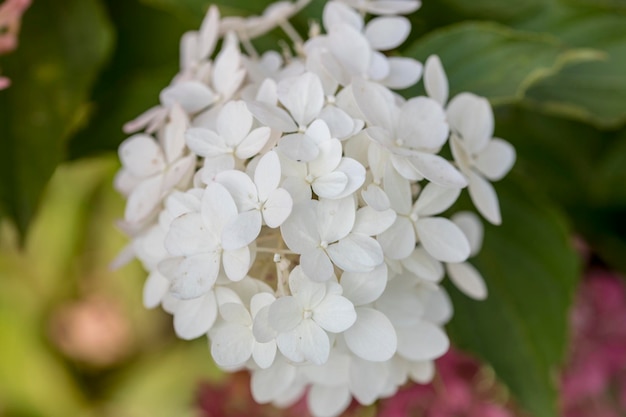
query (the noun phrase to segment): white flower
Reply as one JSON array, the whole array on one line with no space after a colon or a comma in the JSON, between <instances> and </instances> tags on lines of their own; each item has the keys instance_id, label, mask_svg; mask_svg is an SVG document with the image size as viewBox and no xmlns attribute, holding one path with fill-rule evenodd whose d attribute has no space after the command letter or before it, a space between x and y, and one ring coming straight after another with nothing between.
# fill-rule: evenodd
<instances>
[{"instance_id":1,"label":"white flower","mask_svg":"<svg viewBox=\"0 0 626 417\"><path fill-rule=\"evenodd\" d=\"M318 149L318 154L316 158L308 162L298 162L285 157L283 161L285 168L283 174L286 178L283 185L300 201L311 199L311 188L318 197L333 199L343 198L355 192L365 181L365 168L358 162L351 158L342 157L343 151L341 142L337 139L331 138L329 129L324 121L318 119L311 123L305 133L307 137L313 139Z\"/></svg>"},{"instance_id":2,"label":"white flower","mask_svg":"<svg viewBox=\"0 0 626 417\"><path fill-rule=\"evenodd\" d=\"M231 247L241 247L250 244L258 237L263 223L272 228L279 227L291 213L293 202L289 193L283 188L279 188L281 177L280 160L274 151L266 153L259 161L254 172L254 182L243 172L234 170L224 171L216 175L215 181L223 185L233 197L239 212L237 218L225 225L222 233L227 245Z\"/></svg>"},{"instance_id":3,"label":"white flower","mask_svg":"<svg viewBox=\"0 0 626 417\"><path fill-rule=\"evenodd\" d=\"M188 186L196 161L195 155L188 153L184 141L184 132L188 125L188 121L181 108L175 105L170 115L170 121L160 130L157 141L151 136L144 134L137 134L124 141L119 147L119 156L122 163L122 169L117 175L115 181L116 188L128 197L124 217L131 227L138 227L159 211L162 199L174 188Z\"/></svg>"},{"instance_id":4,"label":"white flower","mask_svg":"<svg viewBox=\"0 0 626 417\"><path fill-rule=\"evenodd\" d=\"M492 138L494 126L493 113L489 102L485 99L470 93L461 93L453 98L448 105L447 114L452 133L450 142L454 158L462 172L467 176L470 196L478 211L489 221L494 224L501 224L501 215L497 195L493 187L488 180L496 181L504 177L512 167L515 161L515 149L507 142L498 138Z\"/></svg>"},{"instance_id":5,"label":"white flower","mask_svg":"<svg viewBox=\"0 0 626 417\"><path fill-rule=\"evenodd\" d=\"M250 251L247 246L239 247L224 246L222 233L224 226L234 220L239 212L232 197L223 186L217 183L211 183L206 187L202 199L201 211L184 214L173 221L165 240L165 246L171 257L163 261L159 266L160 271L172 281L172 292L184 299L195 298L201 296L211 290L218 276L222 263L224 272L231 281L238 281L245 277L250 265Z\"/></svg>"},{"instance_id":6,"label":"white flower","mask_svg":"<svg viewBox=\"0 0 626 417\"><path fill-rule=\"evenodd\" d=\"M308 361L319 366L327 361L330 350L330 339L326 332L339 333L344 331L354 324L356 315L353 304L347 299L341 296L341 286L334 282L330 281L323 283L314 282L307 278L300 267L295 267L289 277L289 287L292 295L279 298L269 308L269 323L278 333L276 340L278 347L283 355L294 362Z\"/></svg>"},{"instance_id":7,"label":"white flower","mask_svg":"<svg viewBox=\"0 0 626 417\"><path fill-rule=\"evenodd\" d=\"M461 262L467 259L470 253L470 247L467 239L459 227L449 220L443 217L433 217L449 208L458 198L460 191L454 188L445 188L432 183L428 184L420 193L417 200L413 205L410 185L408 181L390 170L385 177L385 190L391 202L391 206L398 214L395 223L377 238L380 243L386 255L392 259L402 259L407 257L413 252L418 241L422 244L425 250L435 259L448 262Z\"/></svg>"},{"instance_id":8,"label":"white flower","mask_svg":"<svg viewBox=\"0 0 626 417\"><path fill-rule=\"evenodd\" d=\"M369 127L366 131L376 146L370 153L375 152L370 158L370 166L379 172L384 171L384 166L378 166L372 159L382 152L386 152L393 167L404 177L410 180L419 180L423 178L443 186L461 188L467 184L465 178L447 161L436 154L448 138L448 127L443 109L440 104L429 98L419 97L409 100L400 107L396 105L395 100L390 91L383 87L363 80L356 80L352 87L355 100L360 110L365 116ZM384 157L381 162L385 162Z\"/></svg>"},{"instance_id":9,"label":"white flower","mask_svg":"<svg viewBox=\"0 0 626 417\"><path fill-rule=\"evenodd\" d=\"M259 310L264 307L270 305L276 298L268 293L259 293L252 297L250 305L250 312L242 303L225 303L221 305L219 311L223 320L209 331L211 342L211 353L216 362L220 366L228 368L236 368L244 364L252 357L254 361L260 368L265 369L271 366L276 356L276 344L274 340L264 343L257 342L252 332L253 321Z\"/></svg>"},{"instance_id":10,"label":"white flower","mask_svg":"<svg viewBox=\"0 0 626 417\"><path fill-rule=\"evenodd\" d=\"M355 272L365 272L370 271L383 262L383 256L381 248L377 241L364 233L360 232L355 209L355 203L352 196L336 200L312 200L295 206L290 217L281 227L282 236L289 249L296 253L300 254L300 264L305 274L314 281L325 281L331 278L333 274L333 263L344 270Z\"/></svg>"},{"instance_id":11,"label":"white flower","mask_svg":"<svg viewBox=\"0 0 626 417\"><path fill-rule=\"evenodd\" d=\"M243 101L230 101L222 107L217 118L216 131L204 128L190 128L185 135L187 144L194 153L205 158L205 167L210 173L215 174L211 166L218 166L223 169L234 169L238 161L245 160L254 156L264 147L270 136L270 129L265 126L253 128L253 118Z\"/></svg>"}]
</instances>

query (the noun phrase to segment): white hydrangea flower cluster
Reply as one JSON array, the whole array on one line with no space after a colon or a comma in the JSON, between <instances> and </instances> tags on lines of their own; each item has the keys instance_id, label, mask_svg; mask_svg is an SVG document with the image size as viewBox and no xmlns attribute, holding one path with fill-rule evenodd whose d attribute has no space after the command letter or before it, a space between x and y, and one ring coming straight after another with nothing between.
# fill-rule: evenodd
<instances>
[{"instance_id":1,"label":"white hydrangea flower cluster","mask_svg":"<svg viewBox=\"0 0 626 417\"><path fill-rule=\"evenodd\" d=\"M483 226L472 212L445 217L466 185L477 209L491 224L501 222L497 196L489 181L501 179L513 165L516 153L506 141L493 138L493 113L487 100L465 92L448 101L448 82L439 58L431 56L424 65L415 60L386 53L404 43L412 27L405 15L420 7L418 0L338 0L326 2L321 25L313 24L306 40L288 22L309 0L274 3L261 15L248 18L221 18L216 7L211 7L199 31L184 34L181 44L181 70L160 94L160 103L124 127L131 135L118 149L122 165L115 187L128 198L122 227L132 238L131 251L149 272L143 296L146 307L161 306L172 315L176 334L186 340L208 335L213 359L224 370L248 369L252 374L252 393L257 402L287 406L306 394L310 410L315 417L338 416L354 398L363 405L391 395L409 379L425 383L433 377L433 360L444 354L450 345L443 326L453 314L450 302L440 283L446 273L465 294L480 300L488 295L482 277L466 260L480 249ZM279 26L293 44L258 55L251 41ZM405 99L393 91L414 85L423 77L427 96ZM454 162L438 155L449 142Z\"/></svg>"}]
</instances>

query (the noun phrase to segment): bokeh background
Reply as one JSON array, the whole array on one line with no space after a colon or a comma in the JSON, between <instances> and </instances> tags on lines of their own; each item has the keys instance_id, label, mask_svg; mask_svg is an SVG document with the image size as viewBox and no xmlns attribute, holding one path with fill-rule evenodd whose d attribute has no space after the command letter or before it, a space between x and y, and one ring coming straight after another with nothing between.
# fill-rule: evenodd
<instances>
[{"instance_id":1,"label":"bokeh background","mask_svg":"<svg viewBox=\"0 0 626 417\"><path fill-rule=\"evenodd\" d=\"M435 417L460 416L609 417L626 415L626 298L621 276L626 270L626 57L626 0L522 0L512 3L495 0L425 0L422 9L410 17L415 30L400 52L423 61L432 53L439 54L448 73L452 94L468 90L490 98L496 115L496 134L515 144L519 157L511 176L497 185L505 223L499 228L488 227L483 253L475 260L490 287L487 302L472 301L450 288L457 313L448 328L457 350L440 361L441 374L430 387L408 386L396 397L373 407L349 409L348 415L394 417L413 415ZM158 93L178 70L178 40L185 31L197 29L209 4L208 0L34 0L21 17L0 7L0 72L12 81L0 94L0 417L120 416L304 416L302 406L283 412L251 403L245 375L225 376L211 363L206 338L184 343L174 336L169 315L159 310L146 310L140 301L145 274L136 262L114 271L109 266L127 242L114 223L123 213L123 200L112 189L112 179L118 167L116 148L125 137L120 126L158 102ZM268 0L218 0L223 15L261 14ZM324 1L314 0L293 23L304 35L311 19L319 19ZM254 42L260 50L276 47L280 32L274 32ZM19 33L19 44L4 41ZM404 93L412 96L422 91L420 86ZM3 5L29 1L4 0Z\"/></svg>"}]
</instances>

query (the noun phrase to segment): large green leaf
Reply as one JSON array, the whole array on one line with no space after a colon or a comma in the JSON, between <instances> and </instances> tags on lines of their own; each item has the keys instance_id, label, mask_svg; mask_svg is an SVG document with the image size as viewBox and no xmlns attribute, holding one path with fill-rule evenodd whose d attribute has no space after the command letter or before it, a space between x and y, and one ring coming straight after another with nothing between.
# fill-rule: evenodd
<instances>
[{"instance_id":1,"label":"large green leaf","mask_svg":"<svg viewBox=\"0 0 626 417\"><path fill-rule=\"evenodd\" d=\"M109 13L117 31L118 42L113 57L94 90L93 99L95 103L90 123L69 142L70 157L75 158L102 151L114 151L125 137L122 131L122 125L158 103L159 92L168 85L171 79L177 73L179 62L179 40L184 31L191 29L191 25L162 11L145 6L136 0L121 2L110 0L107 4Z\"/></svg>"},{"instance_id":2,"label":"large green leaf","mask_svg":"<svg viewBox=\"0 0 626 417\"><path fill-rule=\"evenodd\" d=\"M435 31L420 39L403 51L405 55L414 57L423 62L431 54L439 55L447 72L450 84L451 95L464 91L470 91L487 97L495 103L515 102L521 99L529 86L540 79L558 71L566 64L582 60L599 59L594 52L587 50L571 50L552 36L545 34L535 34L513 30L504 26L484 22L455 24ZM415 87L407 91L407 95L415 95L422 92L421 87Z\"/></svg>"},{"instance_id":3,"label":"large green leaf","mask_svg":"<svg viewBox=\"0 0 626 417\"><path fill-rule=\"evenodd\" d=\"M626 14L610 13L596 9L570 7L556 3L547 12L518 26L524 29L549 32L570 46L594 48L603 51L605 55L601 61L585 62L570 66L536 83L527 90L527 98L531 104L553 114L561 115L591 123L601 128L615 128L626 122L626 51Z\"/></svg>"},{"instance_id":4,"label":"large green leaf","mask_svg":"<svg viewBox=\"0 0 626 417\"><path fill-rule=\"evenodd\" d=\"M6 91L0 92L0 135L4 149L0 154L0 202L2 211L15 220L19 229L24 232L35 211L43 188L57 165L65 157L64 142L83 120L88 110L87 100L90 89L98 72L108 55L112 41L112 33L106 14L98 0L66 0L61 7L55 0L36 1L24 17L19 49L2 63L3 71L13 79L13 85Z\"/></svg>"},{"instance_id":5,"label":"large green leaf","mask_svg":"<svg viewBox=\"0 0 626 417\"><path fill-rule=\"evenodd\" d=\"M460 347L474 352L492 365L500 379L506 383L521 406L536 417L557 417L557 372L564 358L567 339L567 317L578 275L578 258L571 245L571 239L560 215L534 192L519 185L510 179L498 187L503 215L503 224L499 227L487 227L484 247L474 263L483 274L489 289L489 298L481 302L472 301L453 289L451 295L456 312L449 328L454 341Z\"/></svg>"}]
</instances>

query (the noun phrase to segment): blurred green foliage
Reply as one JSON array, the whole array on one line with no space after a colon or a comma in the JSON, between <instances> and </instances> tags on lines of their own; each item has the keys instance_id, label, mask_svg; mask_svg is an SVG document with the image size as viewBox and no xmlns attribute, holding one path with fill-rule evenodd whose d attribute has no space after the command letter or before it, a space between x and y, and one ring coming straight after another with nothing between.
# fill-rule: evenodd
<instances>
[{"instance_id":1,"label":"blurred green foliage","mask_svg":"<svg viewBox=\"0 0 626 417\"><path fill-rule=\"evenodd\" d=\"M175 342L166 315L142 310L140 295L144 275L137 264L112 273L107 267L125 241L111 225L122 213L122 203L110 186L116 166L114 152L124 137L120 126L158 102L158 93L176 72L180 34L198 26L210 2L202 0L67 0L61 5L51 0L36 0L24 18L20 49L0 62L14 86L0 93L0 211L2 230L0 253L0 415L14 416L131 415L159 416L186 415L197 378L215 374L204 342ZM401 52L423 61L432 52L440 55L450 80L451 92L470 91L487 96L495 107L497 135L513 142L519 155L512 177L495 186L502 199L504 226L488 229L484 250L475 262L485 274L491 297L485 302L473 302L451 290L457 311L450 328L454 341L488 361L524 407L538 417L557 417L557 390L554 374L563 361L567 346L566 319L577 277L577 255L570 242L575 234L584 238L610 266L626 272L626 232L622 219L626 209L626 2L622 0L524 0L513 3L494 0L425 0L422 9L410 17L415 29ZM97 293L118 301L132 332L126 349L117 360L99 368L67 353L51 334L57 310ZM269 0L216 1L225 15L261 13ZM319 17L324 1L315 0L293 24L304 33L311 18ZM258 42L260 50L276 41L273 33Z\"/></svg>"}]
</instances>

